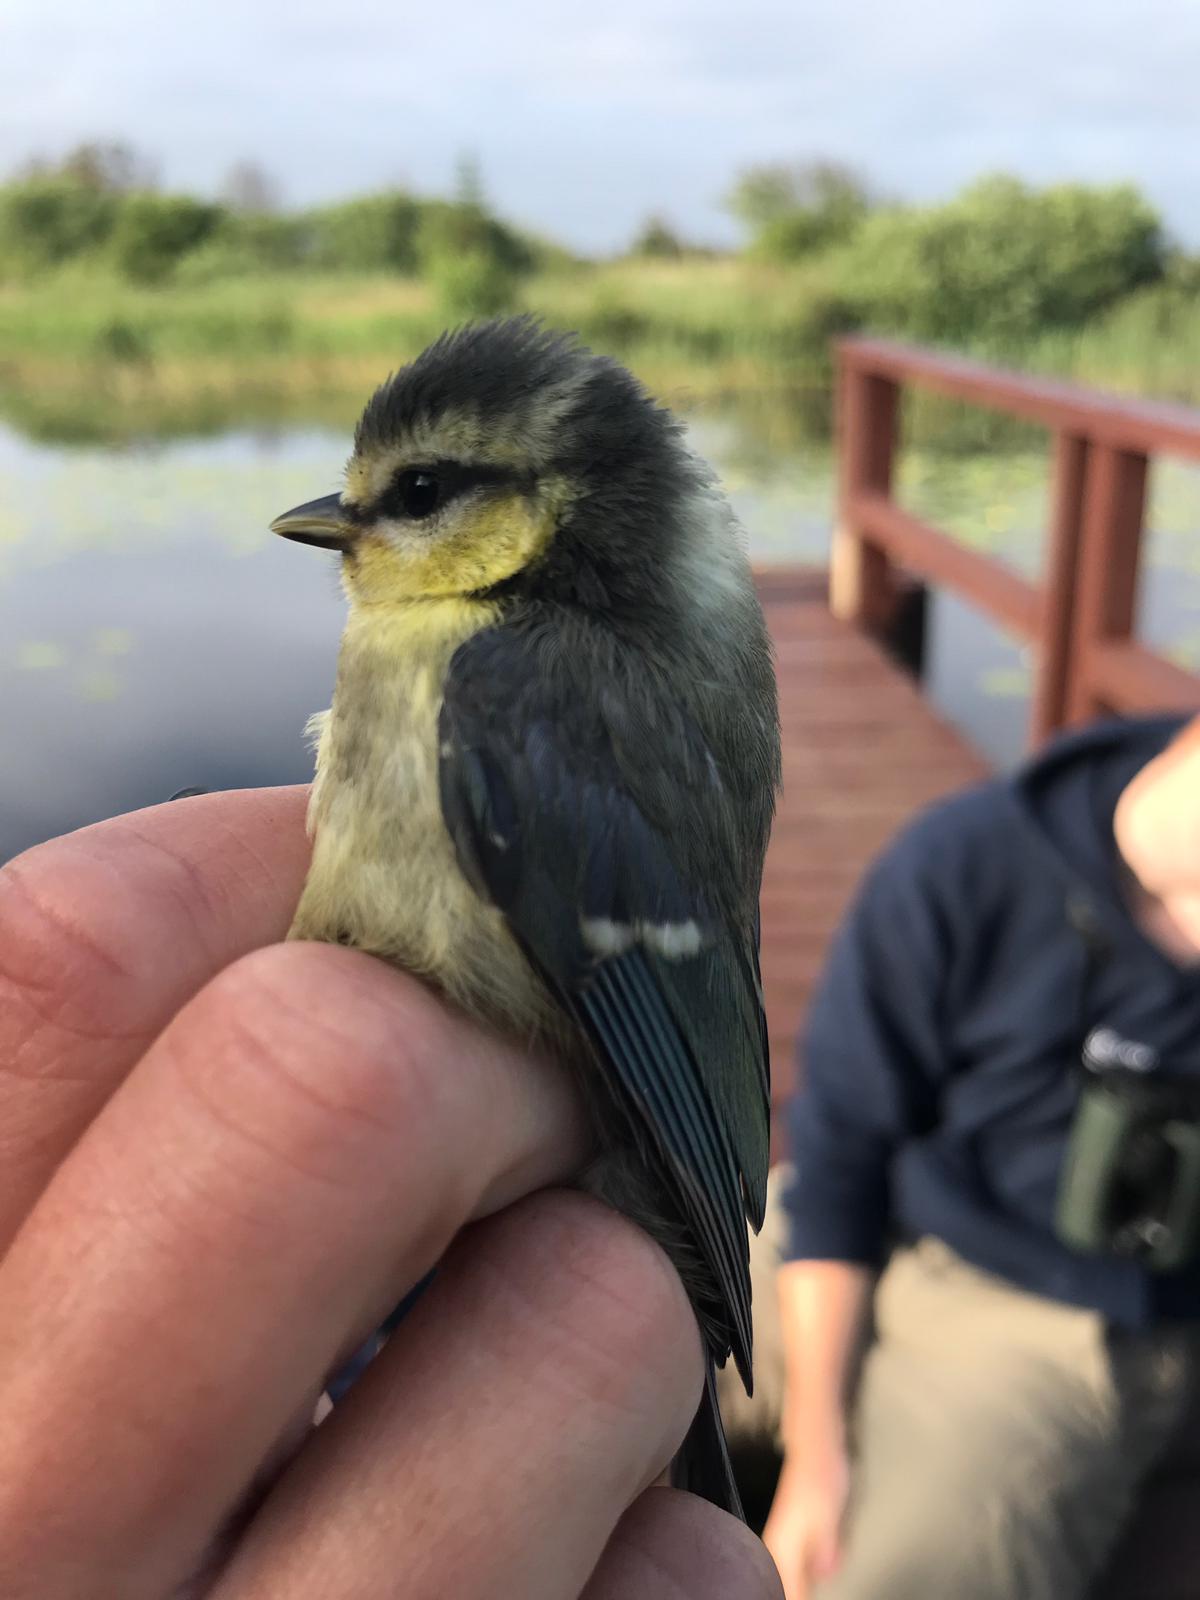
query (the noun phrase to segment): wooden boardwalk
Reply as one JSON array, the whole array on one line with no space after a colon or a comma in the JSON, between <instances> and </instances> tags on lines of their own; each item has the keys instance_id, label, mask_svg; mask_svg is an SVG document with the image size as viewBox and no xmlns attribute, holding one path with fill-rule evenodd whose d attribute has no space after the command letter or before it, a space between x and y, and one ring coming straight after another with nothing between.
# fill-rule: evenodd
<instances>
[{"instance_id":1,"label":"wooden boardwalk","mask_svg":"<svg viewBox=\"0 0 1200 1600\"><path fill-rule=\"evenodd\" d=\"M986 774L985 761L931 709L916 686L867 635L832 617L827 604L827 574L822 570L788 567L759 570L758 587L776 650L783 738L784 786L767 862L763 894L763 977L771 1039L773 1097L777 1105L792 1085L796 1032L831 936L862 873L876 853L921 806Z\"/></svg>"}]
</instances>

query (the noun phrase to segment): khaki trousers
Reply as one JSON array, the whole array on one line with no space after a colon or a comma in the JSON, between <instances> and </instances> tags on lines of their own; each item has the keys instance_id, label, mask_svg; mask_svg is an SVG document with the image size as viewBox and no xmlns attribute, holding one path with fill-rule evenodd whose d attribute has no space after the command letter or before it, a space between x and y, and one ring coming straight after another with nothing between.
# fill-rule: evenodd
<instances>
[{"instance_id":1,"label":"khaki trousers","mask_svg":"<svg viewBox=\"0 0 1200 1600\"><path fill-rule=\"evenodd\" d=\"M895 1254L879 1282L875 1304L876 1335L865 1357L852 1425L854 1461L842 1567L816 1592L821 1600L1082 1600L1130 1516L1139 1484L1180 1421L1200 1364L1198 1334L1188 1327L1132 1335L1109 1329L1100 1315L1029 1294L967 1265L940 1241L928 1238ZM778 1365L780 1346L774 1293L763 1292L756 1274L756 1320L766 1360ZM762 1406L753 1426L777 1426L782 1379L772 1373L763 1386L776 1405L773 1423ZM745 1434L748 1416L734 1416L730 1434ZM769 1236L760 1271L771 1271Z\"/></svg>"}]
</instances>

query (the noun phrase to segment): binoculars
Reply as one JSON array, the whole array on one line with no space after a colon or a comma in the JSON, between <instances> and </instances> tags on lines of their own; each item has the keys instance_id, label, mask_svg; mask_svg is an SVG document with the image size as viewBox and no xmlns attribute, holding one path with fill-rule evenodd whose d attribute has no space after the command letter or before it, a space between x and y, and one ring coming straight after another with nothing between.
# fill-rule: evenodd
<instances>
[{"instance_id":1,"label":"binoculars","mask_svg":"<svg viewBox=\"0 0 1200 1600\"><path fill-rule=\"evenodd\" d=\"M1150 1047L1123 1040L1103 1027L1090 1034L1083 1049L1084 1082L1070 1132L1058 1195L1056 1230L1061 1241L1078 1250L1132 1259L1155 1271L1176 1271L1200 1257L1200 1069L1185 1073L1166 1071Z\"/></svg>"}]
</instances>

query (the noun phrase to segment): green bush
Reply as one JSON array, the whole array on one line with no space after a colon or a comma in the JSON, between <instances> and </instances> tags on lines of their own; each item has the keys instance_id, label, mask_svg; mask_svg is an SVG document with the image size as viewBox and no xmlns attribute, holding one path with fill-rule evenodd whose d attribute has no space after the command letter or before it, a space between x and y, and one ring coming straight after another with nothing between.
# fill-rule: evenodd
<instances>
[{"instance_id":1,"label":"green bush","mask_svg":"<svg viewBox=\"0 0 1200 1600\"><path fill-rule=\"evenodd\" d=\"M514 309L519 277L494 255L477 247L456 253L449 251L430 258L426 265L426 275L435 292L440 312L450 323L497 315Z\"/></svg>"},{"instance_id":2,"label":"green bush","mask_svg":"<svg viewBox=\"0 0 1200 1600\"><path fill-rule=\"evenodd\" d=\"M871 197L865 182L851 169L835 162L819 160L792 164L768 164L743 171L727 201L728 208L751 232L751 252L766 260L786 263L849 241L870 209Z\"/></svg>"},{"instance_id":3,"label":"green bush","mask_svg":"<svg viewBox=\"0 0 1200 1600\"><path fill-rule=\"evenodd\" d=\"M446 258L472 256L488 259L495 268L515 277L528 273L534 263L533 252L528 242L516 231L497 219L476 202L430 200L423 203L416 243L420 271L433 278L443 273Z\"/></svg>"},{"instance_id":4,"label":"green bush","mask_svg":"<svg viewBox=\"0 0 1200 1600\"><path fill-rule=\"evenodd\" d=\"M0 190L0 269L9 275L27 275L102 248L110 236L122 202L117 195L57 176L11 184Z\"/></svg>"},{"instance_id":5,"label":"green bush","mask_svg":"<svg viewBox=\"0 0 1200 1600\"><path fill-rule=\"evenodd\" d=\"M305 255L310 234L307 224L300 217L263 213L227 213L214 240L226 243L231 250L239 252L246 260L261 268L284 268L299 265Z\"/></svg>"},{"instance_id":6,"label":"green bush","mask_svg":"<svg viewBox=\"0 0 1200 1600\"><path fill-rule=\"evenodd\" d=\"M1077 326L1131 292L1162 277L1166 258L1159 220L1147 201L1132 187L1095 188L1072 184L1036 191L1009 177L984 179L947 204L929 209L892 209L869 216L835 260L842 288L870 325L918 338L948 341L1013 341L1049 328Z\"/></svg>"},{"instance_id":7,"label":"green bush","mask_svg":"<svg viewBox=\"0 0 1200 1600\"><path fill-rule=\"evenodd\" d=\"M210 238L218 229L224 214L220 206L195 200L187 196L139 193L128 196L120 206L110 243L111 258L119 273L134 282L155 283L169 277L179 260Z\"/></svg>"},{"instance_id":8,"label":"green bush","mask_svg":"<svg viewBox=\"0 0 1200 1600\"><path fill-rule=\"evenodd\" d=\"M763 226L754 242L754 253L765 260L786 263L826 250L851 238L867 211L848 204L843 207L797 210L774 219Z\"/></svg>"},{"instance_id":9,"label":"green bush","mask_svg":"<svg viewBox=\"0 0 1200 1600\"><path fill-rule=\"evenodd\" d=\"M1191 256L1179 251L1171 253L1167 260L1163 286L1172 293L1187 299L1200 298L1200 257Z\"/></svg>"},{"instance_id":10,"label":"green bush","mask_svg":"<svg viewBox=\"0 0 1200 1600\"><path fill-rule=\"evenodd\" d=\"M225 212L211 236L180 259L173 276L179 283L198 284L225 278L247 277L296 268L305 260L311 234L307 226L300 218L262 214L241 214Z\"/></svg>"},{"instance_id":11,"label":"green bush","mask_svg":"<svg viewBox=\"0 0 1200 1600\"><path fill-rule=\"evenodd\" d=\"M595 296L581 321L584 336L599 347L614 354L625 355L636 347L639 342L652 336L661 326L660 321L621 301L619 297L603 287Z\"/></svg>"},{"instance_id":12,"label":"green bush","mask_svg":"<svg viewBox=\"0 0 1200 1600\"><path fill-rule=\"evenodd\" d=\"M146 329L138 327L126 319L116 317L103 323L98 329L92 342L90 353L98 359L120 365L141 365L149 362L153 355L152 341Z\"/></svg>"},{"instance_id":13,"label":"green bush","mask_svg":"<svg viewBox=\"0 0 1200 1600\"><path fill-rule=\"evenodd\" d=\"M654 259L677 259L685 254L685 246L677 233L663 217L655 214L646 219L634 240L630 252L633 256Z\"/></svg>"},{"instance_id":14,"label":"green bush","mask_svg":"<svg viewBox=\"0 0 1200 1600\"><path fill-rule=\"evenodd\" d=\"M521 229L513 230L526 258L530 264L529 269L530 273L563 273L578 270L583 263L582 259L576 252L553 240Z\"/></svg>"},{"instance_id":15,"label":"green bush","mask_svg":"<svg viewBox=\"0 0 1200 1600\"><path fill-rule=\"evenodd\" d=\"M772 337L773 353L825 369L830 362L832 340L839 336L858 331L862 322L861 310L838 287L819 280L810 283L804 296L782 312L779 329Z\"/></svg>"},{"instance_id":16,"label":"green bush","mask_svg":"<svg viewBox=\"0 0 1200 1600\"><path fill-rule=\"evenodd\" d=\"M412 274L417 270L417 233L421 218L422 203L402 192L390 190L310 212L304 220L306 238L304 248L308 264L323 270Z\"/></svg>"},{"instance_id":17,"label":"green bush","mask_svg":"<svg viewBox=\"0 0 1200 1600\"><path fill-rule=\"evenodd\" d=\"M441 314L454 321L493 315L514 309L520 280L533 268L533 253L527 242L516 232L490 215L482 205L472 200L449 202L435 200L424 203L417 238L417 252L421 273L434 288Z\"/></svg>"}]
</instances>

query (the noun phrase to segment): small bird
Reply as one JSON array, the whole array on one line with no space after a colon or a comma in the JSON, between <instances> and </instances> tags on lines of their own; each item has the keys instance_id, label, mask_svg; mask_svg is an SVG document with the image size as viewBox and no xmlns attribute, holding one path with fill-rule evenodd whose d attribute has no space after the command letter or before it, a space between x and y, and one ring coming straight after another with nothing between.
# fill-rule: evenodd
<instances>
[{"instance_id":1,"label":"small bird","mask_svg":"<svg viewBox=\"0 0 1200 1600\"><path fill-rule=\"evenodd\" d=\"M715 1394L714 1367L732 1354L747 1389L752 1385L748 1222L762 1226L769 1158L769 1066L758 959L758 895L781 766L772 652L736 524L710 468L687 447L682 427L623 367L527 317L479 323L445 335L378 388L359 419L343 490L277 517L273 532L340 552L348 609L331 709L311 719L317 766L309 811L313 858L289 937L351 944L419 975L467 1013L557 1057L576 1075L594 1124L598 1154L582 1182L658 1239L678 1268L698 1318L707 1355L705 1394L673 1469L673 1481L741 1514Z\"/></svg>"}]
</instances>

